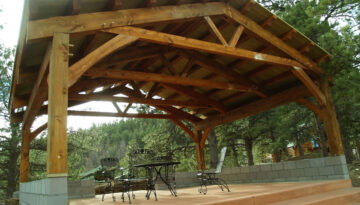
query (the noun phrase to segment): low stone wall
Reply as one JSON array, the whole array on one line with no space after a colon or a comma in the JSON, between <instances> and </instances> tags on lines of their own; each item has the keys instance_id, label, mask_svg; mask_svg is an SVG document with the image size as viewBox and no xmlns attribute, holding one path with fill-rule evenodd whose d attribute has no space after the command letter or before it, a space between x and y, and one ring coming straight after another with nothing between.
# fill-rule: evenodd
<instances>
[{"instance_id":1,"label":"low stone wall","mask_svg":"<svg viewBox=\"0 0 360 205\"><path fill-rule=\"evenodd\" d=\"M69 181L68 184L68 198L71 199L91 198L93 198L95 197L95 184L94 180L83 180L79 181Z\"/></svg>"},{"instance_id":2,"label":"low stone wall","mask_svg":"<svg viewBox=\"0 0 360 205\"><path fill-rule=\"evenodd\" d=\"M336 157L332 157L308 159L293 161L289 161L277 163L258 165L246 167L224 168L219 177L225 180L229 183L256 183L279 182L305 181L320 180L328 180L349 179L348 169L346 163L345 156L338 156ZM197 186L199 182L196 177L196 172L181 172L176 174L176 179L177 187L184 187ZM158 184L160 189L166 188L162 184Z\"/></svg>"},{"instance_id":3,"label":"low stone wall","mask_svg":"<svg viewBox=\"0 0 360 205\"><path fill-rule=\"evenodd\" d=\"M41 180L24 183L20 183L20 189L19 193L20 199L20 205L49 205L47 204L56 205L68 205L68 196L67 177L60 177L58 178L46 178Z\"/></svg>"}]
</instances>

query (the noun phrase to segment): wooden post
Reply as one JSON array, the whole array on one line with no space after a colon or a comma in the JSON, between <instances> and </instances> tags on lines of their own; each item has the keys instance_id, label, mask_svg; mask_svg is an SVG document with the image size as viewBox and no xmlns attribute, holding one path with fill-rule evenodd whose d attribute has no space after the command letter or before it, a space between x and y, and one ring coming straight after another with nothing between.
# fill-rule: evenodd
<instances>
[{"instance_id":1,"label":"wooden post","mask_svg":"<svg viewBox=\"0 0 360 205\"><path fill-rule=\"evenodd\" d=\"M335 155L343 155L344 151L340 129L340 127L337 118L335 108L333 101L330 87L328 78L326 77L321 79L321 89L325 96L327 103L326 105L322 107L323 119L323 121L328 139L330 154L334 156Z\"/></svg>"},{"instance_id":2,"label":"wooden post","mask_svg":"<svg viewBox=\"0 0 360 205\"><path fill-rule=\"evenodd\" d=\"M29 173L29 161L30 143L30 129L24 129L22 135L22 141L21 154L20 173L20 183L27 182L29 181L28 177Z\"/></svg>"},{"instance_id":3,"label":"wooden post","mask_svg":"<svg viewBox=\"0 0 360 205\"><path fill-rule=\"evenodd\" d=\"M195 133L195 139L197 139L197 141L195 141L196 153L197 154L198 170L205 170L206 168L204 152L205 144L206 141L208 136L212 129L212 127L204 130L204 132L201 131L203 130L196 130Z\"/></svg>"},{"instance_id":4,"label":"wooden post","mask_svg":"<svg viewBox=\"0 0 360 205\"><path fill-rule=\"evenodd\" d=\"M206 169L205 162L204 152L204 148L205 147L201 146L202 132L201 130L196 130L195 132L195 136L197 140L195 143L196 153L197 160L198 166L198 170L204 170Z\"/></svg>"},{"instance_id":5,"label":"wooden post","mask_svg":"<svg viewBox=\"0 0 360 205\"><path fill-rule=\"evenodd\" d=\"M68 96L68 67L69 55L68 51L69 39L69 34L59 33L55 33L53 39L53 43L50 62L48 82L49 86L48 113L48 127L47 150L47 177L56 177L67 176L68 169L67 160L67 118Z\"/></svg>"}]
</instances>

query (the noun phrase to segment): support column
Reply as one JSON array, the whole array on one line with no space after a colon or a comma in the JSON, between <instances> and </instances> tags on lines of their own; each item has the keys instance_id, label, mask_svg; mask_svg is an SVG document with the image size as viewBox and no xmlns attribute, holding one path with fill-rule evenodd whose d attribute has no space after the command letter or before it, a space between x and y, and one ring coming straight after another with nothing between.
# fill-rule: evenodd
<instances>
[{"instance_id":1,"label":"support column","mask_svg":"<svg viewBox=\"0 0 360 205\"><path fill-rule=\"evenodd\" d=\"M195 141L196 153L197 154L198 170L205 170L206 168L204 152L205 144L208 136L212 129L213 128L206 128L203 133L202 130L195 130L195 139L198 141Z\"/></svg>"},{"instance_id":2,"label":"support column","mask_svg":"<svg viewBox=\"0 0 360 205\"><path fill-rule=\"evenodd\" d=\"M322 109L323 117L323 121L328 139L330 154L334 156L335 155L343 155L344 153L344 149L343 147L341 135L340 128L337 118L335 107L333 101L330 87L328 78L324 78L322 79L321 80L321 89L325 96L327 103Z\"/></svg>"},{"instance_id":3,"label":"support column","mask_svg":"<svg viewBox=\"0 0 360 205\"><path fill-rule=\"evenodd\" d=\"M20 172L20 183L28 182L29 180L28 175L29 177L29 161L30 143L30 130L25 129L22 133L22 140L21 153Z\"/></svg>"},{"instance_id":4,"label":"support column","mask_svg":"<svg viewBox=\"0 0 360 205\"><path fill-rule=\"evenodd\" d=\"M47 177L67 177L68 170L67 159L67 118L68 96L68 56L69 34L59 33L55 33L53 40L53 49L51 53L50 62L48 82L49 86L48 103L48 127L47 150Z\"/></svg>"}]
</instances>

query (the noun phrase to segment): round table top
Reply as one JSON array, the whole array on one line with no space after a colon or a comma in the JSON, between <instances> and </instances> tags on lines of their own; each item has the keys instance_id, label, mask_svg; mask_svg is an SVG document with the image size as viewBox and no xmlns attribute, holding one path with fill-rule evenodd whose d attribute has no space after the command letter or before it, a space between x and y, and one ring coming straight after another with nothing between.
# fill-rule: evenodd
<instances>
[{"instance_id":1,"label":"round table top","mask_svg":"<svg viewBox=\"0 0 360 205\"><path fill-rule=\"evenodd\" d=\"M176 165L181 163L179 162L174 162L170 161L172 162L153 162L141 164L137 164L133 166L136 167L150 167L157 166L172 165Z\"/></svg>"}]
</instances>

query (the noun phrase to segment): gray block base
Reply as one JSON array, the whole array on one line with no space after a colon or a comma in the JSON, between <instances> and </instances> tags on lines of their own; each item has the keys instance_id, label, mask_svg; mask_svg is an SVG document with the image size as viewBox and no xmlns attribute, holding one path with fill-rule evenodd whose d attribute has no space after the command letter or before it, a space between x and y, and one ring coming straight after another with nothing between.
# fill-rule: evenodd
<instances>
[{"instance_id":1,"label":"gray block base","mask_svg":"<svg viewBox=\"0 0 360 205\"><path fill-rule=\"evenodd\" d=\"M334 157L331 157L308 159L293 161L288 161L277 163L257 165L256 166L244 167L224 168L219 177L227 181L227 183L260 183L283 182L311 181L316 180L344 180L349 179L349 175L346 161L344 156L338 156ZM196 177L196 172L184 172L182 173L176 173L176 179L177 187L199 186L199 182ZM159 185L159 188L165 188L167 187Z\"/></svg>"},{"instance_id":2,"label":"gray block base","mask_svg":"<svg viewBox=\"0 0 360 205\"><path fill-rule=\"evenodd\" d=\"M20 183L20 189L19 193L20 199L20 205L68 205L68 185L67 177L58 177L56 178L46 178L41 180L24 183Z\"/></svg>"}]
</instances>

